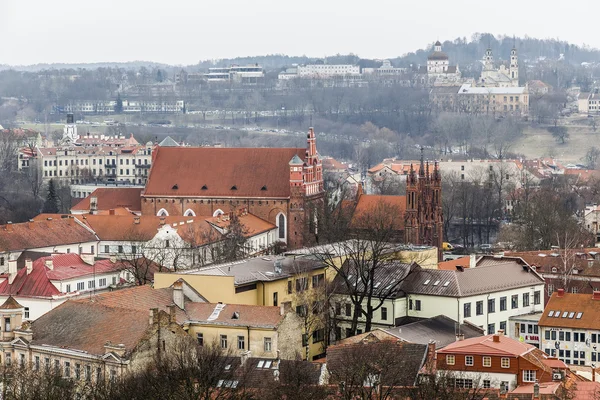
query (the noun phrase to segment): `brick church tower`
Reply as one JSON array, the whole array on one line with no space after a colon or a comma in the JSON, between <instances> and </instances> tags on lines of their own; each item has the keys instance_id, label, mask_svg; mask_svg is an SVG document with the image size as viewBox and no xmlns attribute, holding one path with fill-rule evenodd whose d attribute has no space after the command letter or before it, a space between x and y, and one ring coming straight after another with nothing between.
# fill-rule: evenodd
<instances>
[{"instance_id":1,"label":"brick church tower","mask_svg":"<svg viewBox=\"0 0 600 400\"><path fill-rule=\"evenodd\" d=\"M315 243L318 233L318 217L323 213L325 191L324 189L322 161L318 154L316 147L316 139L314 130L311 126L307 135L307 146L303 160L296 155L289 161L290 181L289 225L288 247L297 248Z\"/></svg>"},{"instance_id":2,"label":"brick church tower","mask_svg":"<svg viewBox=\"0 0 600 400\"><path fill-rule=\"evenodd\" d=\"M425 163L421 154L421 160L418 173L414 170L412 163L407 181L406 196L405 231L405 243L420 245L436 246L441 254L443 241L443 219L441 195L441 177L437 163L436 161L431 172L429 162Z\"/></svg>"}]
</instances>

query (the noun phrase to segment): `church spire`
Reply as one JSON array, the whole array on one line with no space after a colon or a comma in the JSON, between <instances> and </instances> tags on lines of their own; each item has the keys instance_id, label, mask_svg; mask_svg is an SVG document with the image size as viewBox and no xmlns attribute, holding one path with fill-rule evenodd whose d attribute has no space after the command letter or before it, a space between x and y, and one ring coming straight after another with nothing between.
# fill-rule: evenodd
<instances>
[{"instance_id":1,"label":"church spire","mask_svg":"<svg viewBox=\"0 0 600 400\"><path fill-rule=\"evenodd\" d=\"M424 168L424 148L422 145L420 148L421 153L420 162L419 176L424 176L425 171Z\"/></svg>"}]
</instances>

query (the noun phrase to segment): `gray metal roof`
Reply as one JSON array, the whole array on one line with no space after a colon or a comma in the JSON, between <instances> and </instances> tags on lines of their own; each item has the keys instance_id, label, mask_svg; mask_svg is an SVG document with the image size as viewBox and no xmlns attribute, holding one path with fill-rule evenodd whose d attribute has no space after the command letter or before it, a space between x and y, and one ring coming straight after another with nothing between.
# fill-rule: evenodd
<instances>
[{"instance_id":1,"label":"gray metal roof","mask_svg":"<svg viewBox=\"0 0 600 400\"><path fill-rule=\"evenodd\" d=\"M456 335L460 333L466 339L474 337L483 336L483 330L470 324L459 324L449 317L442 315L411 323L401 326L390 328L384 331L403 340L414 343L425 344L432 340L436 342L436 348L441 348L456 341Z\"/></svg>"},{"instance_id":2,"label":"gray metal roof","mask_svg":"<svg viewBox=\"0 0 600 400\"><path fill-rule=\"evenodd\" d=\"M483 266L478 266L474 268L468 268L463 271L452 271L423 269L412 275L403 286L405 293L453 297L463 297L489 293L535 285L544 284L544 279L527 265L522 265L515 260L504 260L493 265Z\"/></svg>"}]
</instances>

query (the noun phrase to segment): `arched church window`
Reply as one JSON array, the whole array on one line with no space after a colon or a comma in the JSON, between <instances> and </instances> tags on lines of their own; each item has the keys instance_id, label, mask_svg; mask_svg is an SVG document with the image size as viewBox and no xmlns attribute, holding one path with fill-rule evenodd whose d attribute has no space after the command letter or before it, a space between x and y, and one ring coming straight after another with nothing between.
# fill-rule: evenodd
<instances>
[{"instance_id":1,"label":"arched church window","mask_svg":"<svg viewBox=\"0 0 600 400\"><path fill-rule=\"evenodd\" d=\"M168 212L163 208L158 211L157 216L162 217L164 217L169 216Z\"/></svg>"},{"instance_id":2,"label":"arched church window","mask_svg":"<svg viewBox=\"0 0 600 400\"><path fill-rule=\"evenodd\" d=\"M195 217L196 215L194 211L190 209L187 209L184 214L184 216L188 217L192 216Z\"/></svg>"},{"instance_id":3,"label":"arched church window","mask_svg":"<svg viewBox=\"0 0 600 400\"><path fill-rule=\"evenodd\" d=\"M279 214L277 223L278 227L278 238L281 239L285 239L285 217L283 214Z\"/></svg>"},{"instance_id":4,"label":"arched church window","mask_svg":"<svg viewBox=\"0 0 600 400\"><path fill-rule=\"evenodd\" d=\"M222 215L225 213L220 209L218 209L213 213L213 217L216 217L220 215Z\"/></svg>"}]
</instances>

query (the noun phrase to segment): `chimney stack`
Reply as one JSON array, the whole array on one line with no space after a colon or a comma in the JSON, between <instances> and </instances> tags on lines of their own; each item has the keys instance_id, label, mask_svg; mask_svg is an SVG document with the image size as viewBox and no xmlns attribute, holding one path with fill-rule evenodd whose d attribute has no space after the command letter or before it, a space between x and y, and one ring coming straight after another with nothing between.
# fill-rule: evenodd
<instances>
[{"instance_id":1,"label":"chimney stack","mask_svg":"<svg viewBox=\"0 0 600 400\"><path fill-rule=\"evenodd\" d=\"M53 270L53 262L52 258L49 258L45 260L45 265L48 269Z\"/></svg>"},{"instance_id":2,"label":"chimney stack","mask_svg":"<svg viewBox=\"0 0 600 400\"><path fill-rule=\"evenodd\" d=\"M151 308L149 312L149 325L153 325L156 322L158 322L158 308Z\"/></svg>"},{"instance_id":3,"label":"chimney stack","mask_svg":"<svg viewBox=\"0 0 600 400\"><path fill-rule=\"evenodd\" d=\"M26 258L28 259L25 259L25 263L27 274L28 275L32 272L33 266L32 260L30 258Z\"/></svg>"},{"instance_id":4,"label":"chimney stack","mask_svg":"<svg viewBox=\"0 0 600 400\"><path fill-rule=\"evenodd\" d=\"M493 342L498 343L500 342L500 336L498 334L494 334L493 337Z\"/></svg>"},{"instance_id":5,"label":"chimney stack","mask_svg":"<svg viewBox=\"0 0 600 400\"><path fill-rule=\"evenodd\" d=\"M91 196L90 199L90 212L91 214L95 214L98 210L98 200L96 196Z\"/></svg>"},{"instance_id":6,"label":"chimney stack","mask_svg":"<svg viewBox=\"0 0 600 400\"><path fill-rule=\"evenodd\" d=\"M565 291L563 288L559 288L561 289L558 289L557 293L557 297L564 297Z\"/></svg>"},{"instance_id":7,"label":"chimney stack","mask_svg":"<svg viewBox=\"0 0 600 400\"><path fill-rule=\"evenodd\" d=\"M5 226L5 230L9 232L12 232L13 230L12 226L12 222L10 221L8 221Z\"/></svg>"},{"instance_id":8,"label":"chimney stack","mask_svg":"<svg viewBox=\"0 0 600 400\"><path fill-rule=\"evenodd\" d=\"M464 334L460 333L457 333L456 336L456 341L463 341L465 337L464 338Z\"/></svg>"},{"instance_id":9,"label":"chimney stack","mask_svg":"<svg viewBox=\"0 0 600 400\"><path fill-rule=\"evenodd\" d=\"M114 209L110 209L109 211L109 215L115 215L115 210Z\"/></svg>"},{"instance_id":10,"label":"chimney stack","mask_svg":"<svg viewBox=\"0 0 600 400\"><path fill-rule=\"evenodd\" d=\"M140 216L134 216L134 224L139 224L140 222Z\"/></svg>"},{"instance_id":11,"label":"chimney stack","mask_svg":"<svg viewBox=\"0 0 600 400\"><path fill-rule=\"evenodd\" d=\"M17 274L17 260L9 260L8 263L9 283L10 284L12 284Z\"/></svg>"},{"instance_id":12,"label":"chimney stack","mask_svg":"<svg viewBox=\"0 0 600 400\"><path fill-rule=\"evenodd\" d=\"M600 300L600 291L593 291L592 299L595 300Z\"/></svg>"},{"instance_id":13,"label":"chimney stack","mask_svg":"<svg viewBox=\"0 0 600 400\"><path fill-rule=\"evenodd\" d=\"M173 303L178 307L183 310L184 310L185 305L184 304L183 283L179 280L173 283Z\"/></svg>"},{"instance_id":14,"label":"chimney stack","mask_svg":"<svg viewBox=\"0 0 600 400\"><path fill-rule=\"evenodd\" d=\"M176 305L170 305L169 308L169 322L172 323L176 323Z\"/></svg>"},{"instance_id":15,"label":"chimney stack","mask_svg":"<svg viewBox=\"0 0 600 400\"><path fill-rule=\"evenodd\" d=\"M499 336L503 336L505 332L504 331L503 329L499 329L497 332L497 333Z\"/></svg>"},{"instance_id":16,"label":"chimney stack","mask_svg":"<svg viewBox=\"0 0 600 400\"><path fill-rule=\"evenodd\" d=\"M33 229L34 227L34 220L32 219L30 219L27 224L27 225L29 229Z\"/></svg>"},{"instance_id":17,"label":"chimney stack","mask_svg":"<svg viewBox=\"0 0 600 400\"><path fill-rule=\"evenodd\" d=\"M95 258L93 254L81 254L80 257L84 263L90 265L94 265Z\"/></svg>"},{"instance_id":18,"label":"chimney stack","mask_svg":"<svg viewBox=\"0 0 600 400\"><path fill-rule=\"evenodd\" d=\"M111 263L113 263L113 264L117 262L116 254L112 253L111 253L109 258Z\"/></svg>"}]
</instances>

